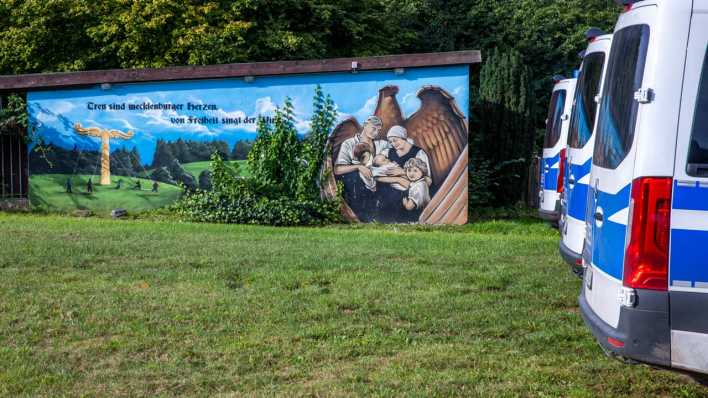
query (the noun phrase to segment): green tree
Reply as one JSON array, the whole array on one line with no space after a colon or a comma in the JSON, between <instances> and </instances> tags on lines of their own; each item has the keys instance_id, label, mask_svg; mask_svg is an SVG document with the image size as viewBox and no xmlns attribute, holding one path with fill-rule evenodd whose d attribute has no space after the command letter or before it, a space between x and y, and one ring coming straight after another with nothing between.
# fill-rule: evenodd
<instances>
[{"instance_id":1,"label":"green tree","mask_svg":"<svg viewBox=\"0 0 708 398\"><path fill-rule=\"evenodd\" d=\"M304 139L301 145L301 153L303 170L299 173L298 180L297 197L301 199L313 199L319 197L320 193L320 174L325 156L325 152L329 150L327 147L327 141L330 133L333 129L337 116L337 112L335 108L335 104L330 95L325 96L319 84L315 90L315 94L313 102L313 116L309 132Z\"/></svg>"},{"instance_id":2,"label":"green tree","mask_svg":"<svg viewBox=\"0 0 708 398\"><path fill-rule=\"evenodd\" d=\"M479 94L474 108L484 117L480 119L477 134L472 148L473 184L475 179L484 176L489 179L470 190L473 192L483 190L485 183L490 195L480 201L489 200L495 203L512 203L521 199L525 191L518 188L525 180L529 162L534 153L535 130L533 109L534 103L530 68L524 64L521 54L514 50L502 51L495 49L490 52L481 69ZM489 166L491 170L481 170Z\"/></svg>"},{"instance_id":3,"label":"green tree","mask_svg":"<svg viewBox=\"0 0 708 398\"><path fill-rule=\"evenodd\" d=\"M240 140L235 143L232 151L230 157L233 160L246 160L249 153L253 145L253 141Z\"/></svg>"}]
</instances>

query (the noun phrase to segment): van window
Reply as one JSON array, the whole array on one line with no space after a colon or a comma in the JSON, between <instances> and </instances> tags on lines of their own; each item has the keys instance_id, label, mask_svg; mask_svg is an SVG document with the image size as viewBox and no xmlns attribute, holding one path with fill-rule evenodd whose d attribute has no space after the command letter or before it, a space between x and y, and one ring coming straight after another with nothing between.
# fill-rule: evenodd
<instances>
[{"instance_id":1,"label":"van window","mask_svg":"<svg viewBox=\"0 0 708 398\"><path fill-rule=\"evenodd\" d=\"M595 100L595 96L599 93L602 71L605 60L605 54L602 52L596 52L586 56L583 62L582 72L577 84L575 99L575 110L572 114L568 139L568 143L571 148L583 148L590 138L593 130L597 106Z\"/></svg>"},{"instance_id":2,"label":"van window","mask_svg":"<svg viewBox=\"0 0 708 398\"><path fill-rule=\"evenodd\" d=\"M687 174L692 176L701 177L708 177L708 52L703 64L702 75L697 98L690 143L688 155Z\"/></svg>"},{"instance_id":3,"label":"van window","mask_svg":"<svg viewBox=\"0 0 708 398\"><path fill-rule=\"evenodd\" d=\"M561 119L564 111L566 98L566 90L557 90L553 92L550 103L547 121L546 132L544 143L544 148L551 148L555 146L559 139L561 134L562 121Z\"/></svg>"},{"instance_id":4,"label":"van window","mask_svg":"<svg viewBox=\"0 0 708 398\"><path fill-rule=\"evenodd\" d=\"M634 98L634 93L641 88L644 72L650 29L648 25L633 25L615 33L613 40L606 81L601 102L598 125L598 134L594 150L593 163L598 166L611 169L615 168L624 160L632 145L638 110L638 104Z\"/></svg>"}]
</instances>

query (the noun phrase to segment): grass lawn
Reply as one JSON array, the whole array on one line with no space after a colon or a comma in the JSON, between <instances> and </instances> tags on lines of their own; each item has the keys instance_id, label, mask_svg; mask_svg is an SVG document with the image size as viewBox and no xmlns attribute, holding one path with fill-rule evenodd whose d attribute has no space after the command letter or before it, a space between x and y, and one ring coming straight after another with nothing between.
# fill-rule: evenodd
<instances>
[{"instance_id":1,"label":"grass lawn","mask_svg":"<svg viewBox=\"0 0 708 398\"><path fill-rule=\"evenodd\" d=\"M112 209L125 208L131 211L142 211L160 208L173 203L180 197L182 190L178 187L160 182L158 194L151 192L153 181L146 179L140 179L113 175L111 186L101 186L97 183L101 178L96 175L72 175L73 195L65 192L66 182L69 175L59 174L44 174L30 176L30 199L33 207L42 210L65 212L70 212L79 209L87 209L102 215L108 214ZM86 194L86 183L90 177L94 184L94 194ZM141 180L142 190L138 191L131 189L136 180ZM123 180L122 190L115 189L118 180Z\"/></svg>"},{"instance_id":2,"label":"grass lawn","mask_svg":"<svg viewBox=\"0 0 708 398\"><path fill-rule=\"evenodd\" d=\"M203 161L197 162L187 163L182 165L185 170L186 171L191 174L197 179L202 171L210 169L210 161ZM239 168L240 175L245 177L250 176L250 173L247 165L247 161L243 160L237 160L235 161L228 161L227 163L232 165L237 164Z\"/></svg>"},{"instance_id":3,"label":"grass lawn","mask_svg":"<svg viewBox=\"0 0 708 398\"><path fill-rule=\"evenodd\" d=\"M529 221L481 223L463 227L432 228L391 226L295 228L182 224L147 221L122 221L0 214L0 395L11 397L26 395L59 396L255 396L351 396L636 396L706 396L707 390L680 375L643 366L629 366L604 356L581 321L576 298L580 283L559 259L557 233L540 223Z\"/></svg>"}]
</instances>

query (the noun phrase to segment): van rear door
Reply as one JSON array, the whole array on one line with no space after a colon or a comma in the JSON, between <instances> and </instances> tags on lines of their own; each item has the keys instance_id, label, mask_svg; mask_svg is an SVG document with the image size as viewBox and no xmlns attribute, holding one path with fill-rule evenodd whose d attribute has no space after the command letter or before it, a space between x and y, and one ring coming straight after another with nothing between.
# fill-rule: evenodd
<instances>
[{"instance_id":1,"label":"van rear door","mask_svg":"<svg viewBox=\"0 0 708 398\"><path fill-rule=\"evenodd\" d=\"M588 217L586 221L591 227L591 265L586 273L585 294L588 304L599 318L614 329L619 326L620 304L617 298L622 288L622 283L626 233L629 215L630 197L634 172L636 149L633 144L640 108L634 97L635 92L642 87L650 35L650 27L655 19L656 6L638 8L629 13L615 31L600 106L589 189Z\"/></svg>"},{"instance_id":2,"label":"van rear door","mask_svg":"<svg viewBox=\"0 0 708 398\"><path fill-rule=\"evenodd\" d=\"M669 265L669 283L671 327L671 355L672 365L680 368L708 373L708 262L708 160L708 0L696 0L694 5L688 45L675 160L671 222Z\"/></svg>"},{"instance_id":3,"label":"van rear door","mask_svg":"<svg viewBox=\"0 0 708 398\"><path fill-rule=\"evenodd\" d=\"M549 106L546 133L544 139L541 170L541 177L540 208L546 211L555 211L556 203L558 196L557 190L558 176L560 165L560 149L565 143L561 138L563 127L566 104L569 100L565 84L557 84L554 88Z\"/></svg>"}]
</instances>

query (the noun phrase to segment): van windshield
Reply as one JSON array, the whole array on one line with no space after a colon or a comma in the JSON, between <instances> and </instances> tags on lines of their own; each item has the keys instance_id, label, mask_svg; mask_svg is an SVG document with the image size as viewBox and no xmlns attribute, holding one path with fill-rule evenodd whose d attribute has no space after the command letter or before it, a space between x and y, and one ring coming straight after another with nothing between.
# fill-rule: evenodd
<instances>
[{"instance_id":1,"label":"van windshield","mask_svg":"<svg viewBox=\"0 0 708 398\"><path fill-rule=\"evenodd\" d=\"M650 29L648 25L634 25L617 31L614 35L608 67L607 76L600 107L598 126L598 134L593 156L593 163L598 166L611 169L617 168L627 155L632 145L638 109L638 104L634 98L634 93L641 88L644 72Z\"/></svg>"},{"instance_id":2,"label":"van windshield","mask_svg":"<svg viewBox=\"0 0 708 398\"><path fill-rule=\"evenodd\" d=\"M597 104L594 97L599 93L602 71L605 60L605 54L601 52L592 53L585 57L575 96L575 107L571 119L568 141L570 148L580 148L584 147L591 137L595 119Z\"/></svg>"},{"instance_id":3,"label":"van windshield","mask_svg":"<svg viewBox=\"0 0 708 398\"><path fill-rule=\"evenodd\" d=\"M690 143L688 155L687 174L692 176L701 177L708 177L708 53L703 64L702 75L697 98Z\"/></svg>"},{"instance_id":4,"label":"van windshield","mask_svg":"<svg viewBox=\"0 0 708 398\"><path fill-rule=\"evenodd\" d=\"M559 139L561 134L562 121L561 119L564 111L566 98L566 90L558 90L553 92L550 103L547 121L546 132L544 143L544 148L551 148L555 146Z\"/></svg>"}]
</instances>

